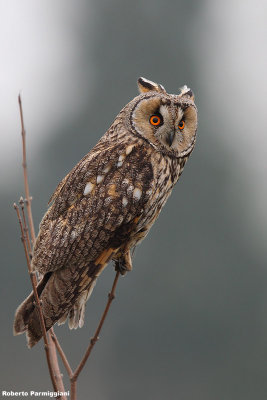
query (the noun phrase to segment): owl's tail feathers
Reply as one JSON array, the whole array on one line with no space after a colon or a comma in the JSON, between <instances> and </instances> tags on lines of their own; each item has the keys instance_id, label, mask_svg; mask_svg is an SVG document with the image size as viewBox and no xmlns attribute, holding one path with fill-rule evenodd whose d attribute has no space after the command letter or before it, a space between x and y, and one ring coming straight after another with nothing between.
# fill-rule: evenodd
<instances>
[{"instance_id":1,"label":"owl's tail feathers","mask_svg":"<svg viewBox=\"0 0 267 400\"><path fill-rule=\"evenodd\" d=\"M85 304L93 290L96 280L112 257L115 251L112 247L103 251L96 260L92 261L87 265L70 266L45 274L42 280L38 285L37 290L39 297L42 302L42 313L44 318L45 326L47 331L56 323L63 324L69 316L69 328L74 329L83 326L84 320ZM18 307L15 315L14 328L14 334L17 335L26 332L28 347L32 347L42 338L42 332L40 323L38 310L35 305L33 293Z\"/></svg>"},{"instance_id":2,"label":"owl's tail feathers","mask_svg":"<svg viewBox=\"0 0 267 400\"><path fill-rule=\"evenodd\" d=\"M13 327L13 333L14 335L18 335L23 333L28 330L28 326L30 318L35 309L35 301L33 291L20 305L17 309L15 313L15 315ZM46 285L52 273L46 273L40 282L37 287L37 292L39 297L40 297L42 292ZM28 343L29 347L33 346L30 346L29 341Z\"/></svg>"},{"instance_id":3,"label":"owl's tail feathers","mask_svg":"<svg viewBox=\"0 0 267 400\"><path fill-rule=\"evenodd\" d=\"M59 325L64 323L69 316L69 325L70 329L76 329L84 325L85 304L91 294L96 283L96 278L95 274L90 275L87 267L85 275L83 280L84 284L80 286L80 280L75 282L70 280L70 274L61 270L46 274L38 285L37 289L39 297L42 302L42 310L47 332L57 321ZM13 330L14 336L26 332L27 344L29 348L33 347L42 337L42 332L38 310L35 306L35 300L32 292L16 310Z\"/></svg>"},{"instance_id":4,"label":"owl's tail feathers","mask_svg":"<svg viewBox=\"0 0 267 400\"><path fill-rule=\"evenodd\" d=\"M34 308L34 297L32 292L20 305L17 309L15 313L15 317L13 327L13 333L14 335L18 335L24 333L27 329L27 322L31 313L33 312Z\"/></svg>"},{"instance_id":5,"label":"owl's tail feathers","mask_svg":"<svg viewBox=\"0 0 267 400\"><path fill-rule=\"evenodd\" d=\"M58 325L61 325L65 323L68 317L68 323L69 329L75 329L80 328L84 325L85 309L86 303L90 297L96 284L97 279L95 278L91 283L88 289L82 292L82 293L78 298L74 304L74 306L61 317L57 322Z\"/></svg>"}]
</instances>

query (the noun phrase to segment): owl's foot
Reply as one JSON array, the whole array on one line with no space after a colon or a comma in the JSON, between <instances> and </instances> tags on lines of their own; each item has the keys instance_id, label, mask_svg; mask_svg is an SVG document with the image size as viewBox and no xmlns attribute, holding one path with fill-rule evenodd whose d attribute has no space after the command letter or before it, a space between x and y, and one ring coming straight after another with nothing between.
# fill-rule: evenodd
<instances>
[{"instance_id":1,"label":"owl's foot","mask_svg":"<svg viewBox=\"0 0 267 400\"><path fill-rule=\"evenodd\" d=\"M129 249L127 252L123 254L116 260L115 261L115 270L120 272L121 275L125 275L126 273L127 272L132 270L132 263L130 251Z\"/></svg>"}]
</instances>

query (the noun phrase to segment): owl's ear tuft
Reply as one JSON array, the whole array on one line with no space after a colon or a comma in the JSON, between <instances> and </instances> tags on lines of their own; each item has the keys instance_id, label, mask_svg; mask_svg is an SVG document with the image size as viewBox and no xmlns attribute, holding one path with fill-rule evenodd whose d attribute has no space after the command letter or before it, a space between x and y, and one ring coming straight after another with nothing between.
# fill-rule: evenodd
<instances>
[{"instance_id":1,"label":"owl's ear tuft","mask_svg":"<svg viewBox=\"0 0 267 400\"><path fill-rule=\"evenodd\" d=\"M188 85L184 85L180 90L180 92L179 96L181 97L185 97L189 98L189 99L194 101L194 95L191 89L186 86Z\"/></svg>"},{"instance_id":2,"label":"owl's ear tuft","mask_svg":"<svg viewBox=\"0 0 267 400\"><path fill-rule=\"evenodd\" d=\"M151 91L156 91L162 93L166 93L166 92L165 88L161 85L142 77L140 77L137 82L138 84L138 88L140 93L145 93Z\"/></svg>"}]
</instances>

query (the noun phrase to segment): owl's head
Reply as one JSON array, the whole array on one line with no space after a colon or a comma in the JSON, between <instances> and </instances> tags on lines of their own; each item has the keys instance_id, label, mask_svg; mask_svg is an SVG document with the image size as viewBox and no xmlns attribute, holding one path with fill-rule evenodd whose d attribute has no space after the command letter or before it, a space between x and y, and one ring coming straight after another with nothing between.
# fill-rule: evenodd
<instances>
[{"instance_id":1,"label":"owl's head","mask_svg":"<svg viewBox=\"0 0 267 400\"><path fill-rule=\"evenodd\" d=\"M182 157L188 155L193 149L195 143L197 126L197 112L192 91L185 86L183 87L178 95L168 94L162 85L155 83L144 78L138 78L138 85L141 94L131 101L128 105L128 109L130 117L127 122L132 133L141 137L158 150L176 157Z\"/></svg>"}]
</instances>

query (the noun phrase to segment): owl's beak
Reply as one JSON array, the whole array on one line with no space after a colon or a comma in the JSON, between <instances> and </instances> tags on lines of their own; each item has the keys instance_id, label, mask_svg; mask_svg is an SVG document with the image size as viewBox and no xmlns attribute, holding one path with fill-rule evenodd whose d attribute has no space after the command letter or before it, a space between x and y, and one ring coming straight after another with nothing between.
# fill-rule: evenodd
<instances>
[{"instance_id":1,"label":"owl's beak","mask_svg":"<svg viewBox=\"0 0 267 400\"><path fill-rule=\"evenodd\" d=\"M176 133L174 129L173 131L168 134L166 140L168 145L171 147L172 144L174 139L175 133Z\"/></svg>"}]
</instances>

